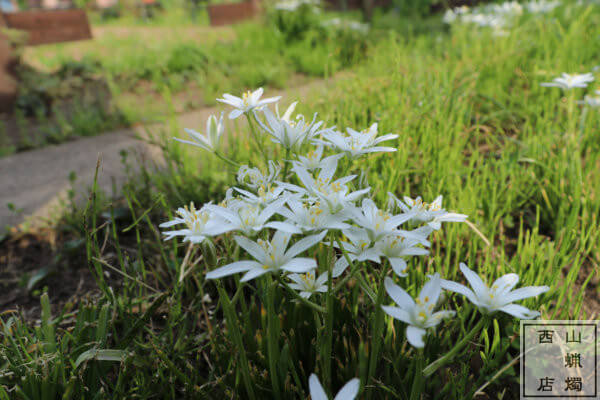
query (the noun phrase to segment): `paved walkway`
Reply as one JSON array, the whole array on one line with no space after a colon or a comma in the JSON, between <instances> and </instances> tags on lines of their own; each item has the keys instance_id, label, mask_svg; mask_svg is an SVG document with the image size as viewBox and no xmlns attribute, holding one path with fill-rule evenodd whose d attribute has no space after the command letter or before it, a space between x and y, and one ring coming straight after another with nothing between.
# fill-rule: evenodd
<instances>
[{"instance_id":1,"label":"paved walkway","mask_svg":"<svg viewBox=\"0 0 600 400\"><path fill-rule=\"evenodd\" d=\"M98 157L102 158L98 182L100 187L110 194L114 183L119 187L125 178L120 154L122 150L136 153L145 158L161 163L161 153L157 148L135 138L136 133L144 137L145 128L140 126L64 143L0 158L0 229L7 225L15 226L25 221L34 225L38 225L59 212L61 203L60 198L65 199L70 188L69 176L73 171L77 177L77 186L82 194L91 186ZM318 80L304 86L289 89L284 92L267 91L266 96L283 95L283 104L287 105L293 100L304 98L310 93L314 95L320 90L326 90L328 83ZM203 132L206 120L210 114L228 108L207 108L178 116L178 124L183 127L191 127ZM161 123L147 127L152 132L165 127ZM15 213L7 207L10 202L22 212ZM181 138L186 135L182 132Z\"/></svg>"}]
</instances>

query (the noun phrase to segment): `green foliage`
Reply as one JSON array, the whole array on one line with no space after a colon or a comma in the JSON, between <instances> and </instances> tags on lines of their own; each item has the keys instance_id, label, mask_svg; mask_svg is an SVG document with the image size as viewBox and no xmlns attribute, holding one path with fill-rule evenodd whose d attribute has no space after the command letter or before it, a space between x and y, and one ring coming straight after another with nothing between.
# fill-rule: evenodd
<instances>
[{"instance_id":1,"label":"green foliage","mask_svg":"<svg viewBox=\"0 0 600 400\"><path fill-rule=\"evenodd\" d=\"M319 9L311 1L299 1L297 7L293 9L279 9L276 7L271 8L267 14L267 21L273 28L284 36L287 42L299 40L303 39L308 32L312 30L317 29L320 25ZM280 4L286 4L285 2Z\"/></svg>"}]
</instances>

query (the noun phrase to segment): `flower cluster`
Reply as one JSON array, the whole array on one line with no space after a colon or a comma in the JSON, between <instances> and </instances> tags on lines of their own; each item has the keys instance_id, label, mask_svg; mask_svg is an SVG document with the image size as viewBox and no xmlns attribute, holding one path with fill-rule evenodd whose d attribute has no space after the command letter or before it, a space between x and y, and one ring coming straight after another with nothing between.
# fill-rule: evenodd
<instances>
[{"instance_id":1,"label":"flower cluster","mask_svg":"<svg viewBox=\"0 0 600 400\"><path fill-rule=\"evenodd\" d=\"M377 122L364 129L348 128L344 131L329 127L314 115L310 121L301 115L292 116L296 106L294 102L281 116L277 106L274 113L267 105L278 102L279 98L261 99L263 91L259 90L238 97L227 94L220 101L233 107L228 118L246 117L259 154L265 158L254 165L241 165L237 174L238 185L228 190L224 200L218 204L205 204L198 211L194 206L178 209L178 218L160 225L166 227L183 224L185 229L165 232L166 240L182 235L184 241L199 243L229 233L241 254L240 258L206 273L206 279L217 279L236 274L243 274L240 281L246 282L269 275L277 281L277 288L284 288L299 301L320 309L310 298L334 296L351 277L359 279L370 266L383 274L375 312L383 312L407 324L406 339L414 347L424 347L427 330L456 314L450 310L436 311L443 288L461 294L485 314L501 311L520 318L535 318L538 313L511 303L545 292L548 287L534 287L512 290L519 278L513 273L500 278L490 288L472 271L462 264L461 269L473 290L459 283L443 280L438 273L431 276L415 299L394 282L409 276L411 259L428 254L432 234L440 229L443 223L466 221L467 215L450 212L443 208L441 195L428 204L421 197L400 199L389 192L387 205L381 208L371 196L371 187L356 184L357 176L352 169L356 159L378 153L393 153L397 148L381 145L397 138L396 134L380 134ZM216 151L223 132L223 120L212 117L208 120L206 137L189 130L194 142L183 141L219 155L226 161L233 162ZM287 155L282 160L269 160L264 150L266 139L276 145ZM355 398L360 382L355 379L348 383L335 398ZM313 398L327 398L315 375L310 378L310 388ZM329 264L321 265L316 261L329 258L314 256L322 251L335 254L337 258ZM382 303L386 291L397 306L387 306Z\"/></svg>"},{"instance_id":2,"label":"flower cluster","mask_svg":"<svg viewBox=\"0 0 600 400\"><path fill-rule=\"evenodd\" d=\"M443 21L448 24L460 23L473 24L482 27L491 28L496 36L504 36L508 34L505 28L509 27L514 19L522 14L526 11L532 14L548 13L558 7L561 3L557 1L539 0L534 0L522 5L515 1L508 1L498 4L489 4L472 8L465 6L457 7L453 9L448 9L444 15Z\"/></svg>"}]
</instances>

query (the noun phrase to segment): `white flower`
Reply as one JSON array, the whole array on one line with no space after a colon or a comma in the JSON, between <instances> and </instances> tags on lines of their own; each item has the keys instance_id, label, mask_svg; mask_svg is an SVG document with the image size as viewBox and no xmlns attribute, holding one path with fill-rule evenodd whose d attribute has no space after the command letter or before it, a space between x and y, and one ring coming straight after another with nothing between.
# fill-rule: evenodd
<instances>
[{"instance_id":1,"label":"white flower","mask_svg":"<svg viewBox=\"0 0 600 400\"><path fill-rule=\"evenodd\" d=\"M220 138L224 131L223 114L221 114L219 120L213 115L209 116L206 125L206 134L202 135L194 130L185 128L185 131L192 137L193 141L188 141L177 138L173 138L181 143L190 144L202 148L210 152L215 152L219 144Z\"/></svg>"},{"instance_id":2,"label":"white flower","mask_svg":"<svg viewBox=\"0 0 600 400\"><path fill-rule=\"evenodd\" d=\"M343 231L344 235L341 242L345 252L346 252L351 260L363 261L368 260L375 262L379 262L380 260L378 253L372 246L373 243L369 235L366 230L354 227ZM348 265L345 257L341 257L336 263L335 268L344 270ZM338 243L334 243L334 247L338 247Z\"/></svg>"},{"instance_id":3,"label":"white flower","mask_svg":"<svg viewBox=\"0 0 600 400\"><path fill-rule=\"evenodd\" d=\"M375 245L376 251L382 256L388 259L393 270L397 275L403 277L408 275L405 272L407 265L404 257L413 256L426 255L430 252L422 247L416 247L424 242L418 240L407 238L403 236L395 234L391 234L378 241Z\"/></svg>"},{"instance_id":4,"label":"white flower","mask_svg":"<svg viewBox=\"0 0 600 400\"><path fill-rule=\"evenodd\" d=\"M575 88L583 88L587 87L588 83L594 81L594 76L590 73L582 74L578 74L570 75L572 74L563 73L560 77L556 78L550 83L542 83L541 86L546 87L558 87L564 90L569 90Z\"/></svg>"},{"instance_id":5,"label":"white flower","mask_svg":"<svg viewBox=\"0 0 600 400\"><path fill-rule=\"evenodd\" d=\"M217 101L230 105L236 109L230 111L229 118L234 119L255 109L260 109L267 104L276 102L282 97L279 96L260 100L263 93L263 88L260 88L253 92L250 91L244 92L241 98L228 94L224 94L222 99L217 99Z\"/></svg>"},{"instance_id":6,"label":"white flower","mask_svg":"<svg viewBox=\"0 0 600 400\"><path fill-rule=\"evenodd\" d=\"M319 144L315 150L311 150L306 156L302 156L298 155L298 161L293 161L294 164L300 166L309 171L322 168L325 165L333 160L339 160L344 154L338 154L322 158L323 152L323 146Z\"/></svg>"},{"instance_id":7,"label":"white flower","mask_svg":"<svg viewBox=\"0 0 600 400\"><path fill-rule=\"evenodd\" d=\"M319 128L324 122L316 122L316 113L311 123L307 123L302 115L298 115L295 120L287 120L285 115L281 119L268 109L263 110L265 117L266 125L258 118L257 120L262 129L268 133L272 138L273 142L281 144L285 148L290 150L299 148L306 139L310 139L317 134Z\"/></svg>"},{"instance_id":8,"label":"white flower","mask_svg":"<svg viewBox=\"0 0 600 400\"><path fill-rule=\"evenodd\" d=\"M237 175L237 181L241 184L246 185L252 189L257 190L262 187L264 190L272 184L278 176L282 168L270 159L268 165L268 174L264 174L258 167L251 168L247 165L242 165L239 169Z\"/></svg>"},{"instance_id":9,"label":"white flower","mask_svg":"<svg viewBox=\"0 0 600 400\"><path fill-rule=\"evenodd\" d=\"M547 13L553 10L561 4L560 1L551 1L540 0L536 1L531 1L525 4L525 6L530 13Z\"/></svg>"},{"instance_id":10,"label":"white flower","mask_svg":"<svg viewBox=\"0 0 600 400\"><path fill-rule=\"evenodd\" d=\"M445 311L433 312L441 292L441 280L439 274L435 273L431 278L423 287L419 295L415 300L406 292L400 287L395 284L390 278L386 277L384 284L387 292L399 307L382 306L383 310L392 317L408 324L406 331L407 339L412 346L419 348L425 347L423 338L426 333L426 329L437 326L444 319L454 315L455 311Z\"/></svg>"},{"instance_id":11,"label":"white flower","mask_svg":"<svg viewBox=\"0 0 600 400\"><path fill-rule=\"evenodd\" d=\"M207 205L206 208L214 214L224 220L222 232L234 231L240 231L249 236L254 236L265 228L282 229L288 232L300 232L294 226L286 223L277 221L267 222L270 218L282 208L286 202L286 198L280 198L261 209L260 206L248 203L242 201L232 202L225 207L213 205Z\"/></svg>"},{"instance_id":12,"label":"white flower","mask_svg":"<svg viewBox=\"0 0 600 400\"><path fill-rule=\"evenodd\" d=\"M587 95L585 96L583 101L578 101L579 104L585 105L589 106L593 108L596 108L600 107L600 90L598 90L595 92L598 97L594 97Z\"/></svg>"},{"instance_id":13,"label":"white flower","mask_svg":"<svg viewBox=\"0 0 600 400\"><path fill-rule=\"evenodd\" d=\"M327 292L327 284L328 273L323 273L317 279L315 271L308 271L304 274L290 274L286 276L295 283L289 284L290 288L300 291L299 295L304 298L309 298L314 293L322 293Z\"/></svg>"},{"instance_id":14,"label":"white flower","mask_svg":"<svg viewBox=\"0 0 600 400\"><path fill-rule=\"evenodd\" d=\"M296 227L304 233L332 229L336 229L340 230L350 228L350 225L343 222L344 216L340 214L331 214L328 209L317 202L313 204L303 202L292 198L288 198L287 203L290 208L284 207L277 212L285 217L288 223L292 223Z\"/></svg>"},{"instance_id":15,"label":"white flower","mask_svg":"<svg viewBox=\"0 0 600 400\"><path fill-rule=\"evenodd\" d=\"M463 214L450 213L441 207L443 198L440 194L433 202L429 204L422 201L421 197L418 197L414 200L409 197L404 196L404 202L396 199L398 205L409 219L417 223L426 223L432 230L440 230L442 222L464 222L468 216ZM387 193L391 198L395 198L392 193Z\"/></svg>"},{"instance_id":16,"label":"white flower","mask_svg":"<svg viewBox=\"0 0 600 400\"><path fill-rule=\"evenodd\" d=\"M284 192L284 188L271 184L266 185L268 186L260 186L258 189L256 194L236 187L233 188L243 196L243 200L251 204L255 204L261 206L265 206L280 198Z\"/></svg>"},{"instance_id":17,"label":"white flower","mask_svg":"<svg viewBox=\"0 0 600 400\"><path fill-rule=\"evenodd\" d=\"M491 4L491 12L495 14L506 15L513 16L522 14L523 8L519 3L515 1L506 2L499 4Z\"/></svg>"},{"instance_id":18,"label":"white flower","mask_svg":"<svg viewBox=\"0 0 600 400\"><path fill-rule=\"evenodd\" d=\"M406 214L392 215L385 211L379 209L370 198L363 199L361 208L353 208L350 212L354 221L367 232L372 242L378 241L379 239L396 231L397 227L412 217Z\"/></svg>"},{"instance_id":19,"label":"white flower","mask_svg":"<svg viewBox=\"0 0 600 400\"><path fill-rule=\"evenodd\" d=\"M457 15L452 9L448 9L444 14L442 21L447 24L451 24L453 23L457 20L458 16Z\"/></svg>"},{"instance_id":20,"label":"white flower","mask_svg":"<svg viewBox=\"0 0 600 400\"><path fill-rule=\"evenodd\" d=\"M218 235L227 231L227 225L225 221L217 217L207 209L207 205L196 211L193 201L188 209L188 205L175 211L179 217L171 221L160 224L159 227L164 228L173 226L179 224L185 224L188 228L180 230L162 232L166 236L165 240L169 240L177 236L184 236L183 242L189 241L192 243L200 243L204 241L207 236L213 236Z\"/></svg>"},{"instance_id":21,"label":"white flower","mask_svg":"<svg viewBox=\"0 0 600 400\"><path fill-rule=\"evenodd\" d=\"M248 281L269 272L278 272L283 271L297 273L304 273L317 268L316 260L309 258L300 258L296 256L312 247L321 241L327 232L306 237L300 240L287 249L291 234L280 231L276 231L271 241L267 242L259 239L257 242L252 241L245 237L241 236L237 236L234 238L238 245L248 252L255 260L241 261L237 261L209 272L206 276L207 279L215 279L245 271L245 275L241 279L242 283Z\"/></svg>"},{"instance_id":22,"label":"white flower","mask_svg":"<svg viewBox=\"0 0 600 400\"><path fill-rule=\"evenodd\" d=\"M498 278L493 284L490 289L475 272L471 270L462 262L460 268L473 290L472 290L461 284L443 279L441 284L443 288L466 296L468 300L478 307L482 312L491 314L497 311L502 311L520 319L533 319L540 315L540 312L530 310L525 307L512 303L529 297L533 297L543 293L549 290L549 286L530 286L512 290L519 281L518 275L511 273Z\"/></svg>"},{"instance_id":23,"label":"white flower","mask_svg":"<svg viewBox=\"0 0 600 400\"><path fill-rule=\"evenodd\" d=\"M376 146L381 142L396 139L399 135L389 134L377 138L377 123L373 123L369 128L359 132L347 127L347 136L341 132L332 130L325 131L322 135L326 141L318 140L314 142L334 147L338 150L345 153L351 158L356 158L365 154L376 152L392 152L397 151L397 148Z\"/></svg>"},{"instance_id":24,"label":"white flower","mask_svg":"<svg viewBox=\"0 0 600 400\"><path fill-rule=\"evenodd\" d=\"M345 384L340 390L335 397L334 400L354 400L358 393L360 386L360 381L358 378L354 378ZM319 381L318 377L314 373L309 376L309 383L310 395L312 400L328 400L328 397Z\"/></svg>"},{"instance_id":25,"label":"white flower","mask_svg":"<svg viewBox=\"0 0 600 400\"><path fill-rule=\"evenodd\" d=\"M352 203L365 194L369 192L370 188L359 190L354 192L350 192L346 184L356 177L355 175L340 178L332 182L332 178L337 168L337 159L330 159L322 167L316 180L303 166L295 164L292 168L304 186L304 189L295 185L280 183L280 185L285 185L284 187L297 192L306 193L313 197L315 200L319 200L327 206L331 214L336 214L352 207Z\"/></svg>"}]
</instances>

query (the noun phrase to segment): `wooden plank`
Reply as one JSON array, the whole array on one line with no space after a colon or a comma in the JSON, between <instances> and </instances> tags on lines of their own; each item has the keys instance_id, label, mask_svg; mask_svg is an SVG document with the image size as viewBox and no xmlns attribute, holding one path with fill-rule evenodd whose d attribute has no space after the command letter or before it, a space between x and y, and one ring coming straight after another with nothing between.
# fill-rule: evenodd
<instances>
[{"instance_id":1,"label":"wooden plank","mask_svg":"<svg viewBox=\"0 0 600 400\"><path fill-rule=\"evenodd\" d=\"M219 4L213 5L208 5L207 9L209 16L211 26L216 26L232 24L244 20L252 18L257 15L258 9L254 1L245 1L240 3Z\"/></svg>"},{"instance_id":2,"label":"wooden plank","mask_svg":"<svg viewBox=\"0 0 600 400\"><path fill-rule=\"evenodd\" d=\"M14 103L16 99L18 87L15 70L18 63L18 59L8 39L4 34L0 32L0 112L8 112L12 111Z\"/></svg>"},{"instance_id":3,"label":"wooden plank","mask_svg":"<svg viewBox=\"0 0 600 400\"><path fill-rule=\"evenodd\" d=\"M79 40L92 39L91 29L86 14L83 10L75 9L70 10L60 10L42 11L36 10L3 14L4 19L8 28L23 30L29 33L28 41L27 45L36 45Z\"/></svg>"}]
</instances>

